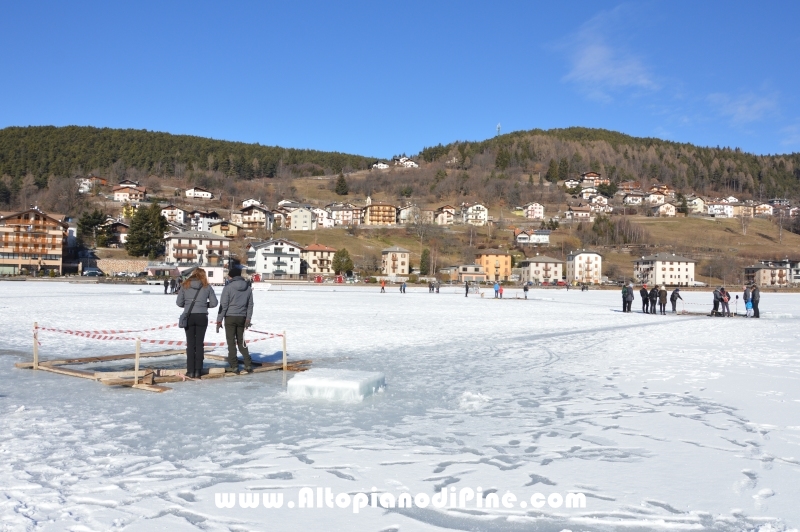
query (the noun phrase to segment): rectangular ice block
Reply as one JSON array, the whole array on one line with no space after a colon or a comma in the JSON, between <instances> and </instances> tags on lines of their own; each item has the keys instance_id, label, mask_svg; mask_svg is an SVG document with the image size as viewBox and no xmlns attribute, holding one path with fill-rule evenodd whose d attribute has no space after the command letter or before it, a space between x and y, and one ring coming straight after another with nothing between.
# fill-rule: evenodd
<instances>
[{"instance_id":1,"label":"rectangular ice block","mask_svg":"<svg viewBox=\"0 0 800 532\"><path fill-rule=\"evenodd\" d=\"M357 402L385 387L385 375L380 372L368 372L338 369L322 368L312 368L293 377L287 384L287 391L290 397L297 398L316 398L334 401Z\"/></svg>"}]
</instances>

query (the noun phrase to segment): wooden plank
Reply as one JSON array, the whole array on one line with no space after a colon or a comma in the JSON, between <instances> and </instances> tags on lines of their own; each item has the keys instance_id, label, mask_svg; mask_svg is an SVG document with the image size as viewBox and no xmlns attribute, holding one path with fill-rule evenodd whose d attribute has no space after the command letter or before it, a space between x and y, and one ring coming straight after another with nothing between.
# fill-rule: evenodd
<instances>
[{"instance_id":1,"label":"wooden plank","mask_svg":"<svg viewBox=\"0 0 800 532\"><path fill-rule=\"evenodd\" d=\"M94 357L85 357L68 359L52 360L40 362L40 366L52 366L78 364L94 363L98 362L122 360L131 359L135 359L136 353L131 354L111 355ZM184 354L186 350L166 350L162 351L141 353L139 357L153 357L170 356L180 354Z\"/></svg>"},{"instance_id":2,"label":"wooden plank","mask_svg":"<svg viewBox=\"0 0 800 532\"><path fill-rule=\"evenodd\" d=\"M33 363L31 362L19 362L14 364L15 368L26 369L32 369L33 367Z\"/></svg>"},{"instance_id":3,"label":"wooden plank","mask_svg":"<svg viewBox=\"0 0 800 532\"><path fill-rule=\"evenodd\" d=\"M137 389L160 393L171 390L171 388L164 386L153 385L147 384L136 384L131 387Z\"/></svg>"},{"instance_id":4,"label":"wooden plank","mask_svg":"<svg viewBox=\"0 0 800 532\"><path fill-rule=\"evenodd\" d=\"M40 364L38 369L51 372L65 375L85 378L93 380L97 380L94 375L94 372L91 372L82 370L62 368L56 368L45 366Z\"/></svg>"}]
</instances>

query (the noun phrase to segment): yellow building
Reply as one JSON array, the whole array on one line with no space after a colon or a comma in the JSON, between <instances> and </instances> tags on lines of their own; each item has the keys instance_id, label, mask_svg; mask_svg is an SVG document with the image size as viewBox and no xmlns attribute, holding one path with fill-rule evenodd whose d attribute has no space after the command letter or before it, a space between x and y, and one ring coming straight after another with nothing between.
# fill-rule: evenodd
<instances>
[{"instance_id":1,"label":"yellow building","mask_svg":"<svg viewBox=\"0 0 800 532\"><path fill-rule=\"evenodd\" d=\"M44 213L37 208L33 208L20 212L0 212L0 274L18 274L24 269L30 272L45 270L53 270L62 273L64 251L66 244L68 226L64 219L64 215Z\"/></svg>"},{"instance_id":2,"label":"yellow building","mask_svg":"<svg viewBox=\"0 0 800 532\"><path fill-rule=\"evenodd\" d=\"M511 255L504 251L494 249L487 249L485 250L480 250L476 257L475 264L482 266L489 281L508 281L511 274Z\"/></svg>"},{"instance_id":3,"label":"yellow building","mask_svg":"<svg viewBox=\"0 0 800 532\"><path fill-rule=\"evenodd\" d=\"M215 223L210 226L210 232L217 235L226 237L233 238L237 237L243 229L240 225L232 222L223 220Z\"/></svg>"}]
</instances>

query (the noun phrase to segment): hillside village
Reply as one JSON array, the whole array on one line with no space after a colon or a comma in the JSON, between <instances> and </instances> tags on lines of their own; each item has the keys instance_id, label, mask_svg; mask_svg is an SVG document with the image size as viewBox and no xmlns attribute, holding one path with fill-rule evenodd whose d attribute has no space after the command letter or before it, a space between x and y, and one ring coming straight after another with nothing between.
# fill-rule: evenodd
<instances>
[{"instance_id":1,"label":"hillside village","mask_svg":"<svg viewBox=\"0 0 800 532\"><path fill-rule=\"evenodd\" d=\"M748 226L781 223L797 218L800 209L781 197L765 201L681 193L670 185L654 182L646 186L639 180L614 182L594 170L551 184L541 200L505 208L472 201L432 204L401 197L401 201L343 196L324 205L318 198L283 198L270 205L254 197L234 202L200 186L173 187L170 201L164 201L165 186L156 196L140 181L119 178L115 183L98 176L76 178L79 192L101 206L107 214L95 231L104 236L99 244L95 233L91 247L104 247L115 261L109 275L133 275L145 270L149 276L172 275L200 264L209 271L210 280L222 283L225 268L233 261L242 263L255 280L311 280L317 282L365 279L390 281L503 282L548 286L613 284L624 281L675 286L704 286L714 275L701 275L698 264L706 258L674 246L649 246L633 237L587 248L575 235L596 230L597 223L619 225L620 219L639 225L672 219L727 221L746 237ZM65 274L97 265L98 256L85 252L79 257L76 219L31 208L22 212L0 212L0 230L5 248L0 256L0 274L41 273ZM155 202L166 222L163 256L154 260L125 260L112 250L124 250L136 211ZM730 277L778 288L800 284L800 257L758 256ZM385 246L359 255L346 271L338 271L333 261L345 235L355 242L359 233L378 232ZM366 174L386 172L394 167L411 172L421 166L404 155L389 162L376 161ZM454 238L461 243L460 253L440 243ZM28 229L34 219L48 227L41 233ZM353 183L359 179L358 172L347 176ZM60 230L62 246L55 245ZM631 234L643 232L638 225Z\"/></svg>"}]
</instances>

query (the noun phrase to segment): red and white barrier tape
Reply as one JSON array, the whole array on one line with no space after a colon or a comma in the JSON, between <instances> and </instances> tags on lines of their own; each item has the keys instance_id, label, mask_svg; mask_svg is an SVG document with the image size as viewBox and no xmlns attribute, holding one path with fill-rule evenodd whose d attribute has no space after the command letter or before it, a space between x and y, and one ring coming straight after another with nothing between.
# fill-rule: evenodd
<instances>
[{"instance_id":1,"label":"red and white barrier tape","mask_svg":"<svg viewBox=\"0 0 800 532\"><path fill-rule=\"evenodd\" d=\"M70 334L81 333L79 334L100 335L113 335L134 333L168 329L178 327L178 323L168 325L164 325L145 329L133 330L75 330L54 328L38 327L38 329L53 332L57 332Z\"/></svg>"}]
</instances>

